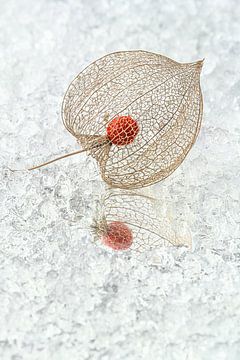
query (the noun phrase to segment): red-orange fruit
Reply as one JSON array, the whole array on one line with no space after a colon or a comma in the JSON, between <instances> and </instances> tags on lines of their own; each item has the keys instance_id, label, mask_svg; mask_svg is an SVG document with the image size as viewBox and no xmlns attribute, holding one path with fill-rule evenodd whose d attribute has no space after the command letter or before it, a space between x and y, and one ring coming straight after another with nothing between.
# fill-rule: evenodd
<instances>
[{"instance_id":1,"label":"red-orange fruit","mask_svg":"<svg viewBox=\"0 0 240 360\"><path fill-rule=\"evenodd\" d=\"M103 244L113 249L114 250L126 250L132 245L133 239L132 231L129 228L125 223L118 221L114 221L109 224L108 224L106 233L102 238L102 240Z\"/></svg>"},{"instance_id":2,"label":"red-orange fruit","mask_svg":"<svg viewBox=\"0 0 240 360\"><path fill-rule=\"evenodd\" d=\"M108 124L107 129L107 136L111 143L120 146L127 145L133 142L139 131L139 127L137 121L132 118L132 117L128 115L129 116L119 116L115 118Z\"/></svg>"}]
</instances>

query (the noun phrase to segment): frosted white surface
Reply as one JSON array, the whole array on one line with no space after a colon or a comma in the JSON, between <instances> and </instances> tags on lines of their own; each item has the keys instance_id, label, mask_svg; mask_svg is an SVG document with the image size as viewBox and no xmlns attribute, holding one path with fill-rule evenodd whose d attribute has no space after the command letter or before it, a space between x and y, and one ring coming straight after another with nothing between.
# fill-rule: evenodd
<instances>
[{"instance_id":1,"label":"frosted white surface","mask_svg":"<svg viewBox=\"0 0 240 360\"><path fill-rule=\"evenodd\" d=\"M87 359L116 360L124 359L205 360L240 360L239 190L240 158L239 134L240 86L240 4L238 0L154 1L139 0L131 1L91 0L87 1L13 0L6 1L0 0L0 159L1 163L0 210L0 360L38 360ZM203 125L198 141L181 167L167 180L155 186L154 191L162 202L162 208L180 225L190 229L193 239L193 252L183 249L161 249L156 253L143 256L141 263L131 255L107 252L95 245L87 228L103 187L94 161L82 155L31 173L11 173L6 167L22 168L78 147L74 139L63 127L60 116L61 101L69 82L90 62L109 52L139 48L161 53L179 61L188 62L206 57L202 75L202 87L205 101Z\"/></svg>"}]
</instances>

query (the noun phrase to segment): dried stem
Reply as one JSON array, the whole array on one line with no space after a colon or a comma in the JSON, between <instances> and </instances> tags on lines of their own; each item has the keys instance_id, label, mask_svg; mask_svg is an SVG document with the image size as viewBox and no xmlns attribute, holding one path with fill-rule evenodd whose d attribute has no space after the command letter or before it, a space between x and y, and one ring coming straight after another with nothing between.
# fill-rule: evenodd
<instances>
[{"instance_id":1,"label":"dried stem","mask_svg":"<svg viewBox=\"0 0 240 360\"><path fill-rule=\"evenodd\" d=\"M91 147L75 151L75 152L65 154L56 158L38 165L32 167L27 169L25 169L29 171L33 170L46 166L52 163L65 158L78 154L92 150L99 147L104 147L105 145L109 145L110 143L108 139L106 140L104 136L103 140L104 138L103 142L99 143L99 142L96 144L91 146ZM23 170L20 170L10 169L12 172L21 171Z\"/></svg>"},{"instance_id":2,"label":"dried stem","mask_svg":"<svg viewBox=\"0 0 240 360\"><path fill-rule=\"evenodd\" d=\"M87 151L88 150L82 149L84 150L80 150L70 153L66 154L51 160L43 163L42 164L26 169L30 171L33 170L43 167L57 161L62 159L68 157Z\"/></svg>"}]
</instances>

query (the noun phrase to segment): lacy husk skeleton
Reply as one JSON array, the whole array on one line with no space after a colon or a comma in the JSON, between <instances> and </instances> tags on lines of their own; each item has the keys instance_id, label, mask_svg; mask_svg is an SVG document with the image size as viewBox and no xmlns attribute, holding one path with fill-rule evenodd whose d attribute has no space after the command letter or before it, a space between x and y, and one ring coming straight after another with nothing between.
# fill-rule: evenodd
<instances>
[{"instance_id":1,"label":"lacy husk skeleton","mask_svg":"<svg viewBox=\"0 0 240 360\"><path fill-rule=\"evenodd\" d=\"M76 77L70 85L65 95L62 107L62 115L64 124L70 133L75 136L82 148L87 150L98 162L103 180L111 186L128 189L139 188L153 184L169 176L182 162L196 140L200 127L202 115L202 98L199 79L203 61L185 64L181 64L161 55L143 51L126 51L113 53L105 56L91 64ZM125 146L117 146L106 140L106 129L108 125L114 118L129 115L135 119L139 127L139 131L133 142Z\"/></svg>"}]
</instances>

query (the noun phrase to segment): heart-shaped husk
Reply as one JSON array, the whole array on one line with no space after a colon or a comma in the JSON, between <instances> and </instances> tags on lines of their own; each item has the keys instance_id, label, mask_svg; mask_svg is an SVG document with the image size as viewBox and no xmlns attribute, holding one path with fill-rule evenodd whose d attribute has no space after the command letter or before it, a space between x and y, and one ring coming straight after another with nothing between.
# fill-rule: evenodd
<instances>
[{"instance_id":1,"label":"heart-shaped husk","mask_svg":"<svg viewBox=\"0 0 240 360\"><path fill-rule=\"evenodd\" d=\"M64 124L71 134L75 136L83 148L88 149L93 138L106 136L107 125L117 116L130 116L138 122L139 132L131 144L124 146L113 145L88 151L98 161L102 177L110 186L128 189L138 188L150 185L166 178L181 164L194 143L200 128L203 106L200 85L200 74L203 61L184 64L178 63L164 56L144 51L123 51L107 55L92 63L76 77L70 85L63 100L62 115Z\"/></svg>"}]
</instances>

